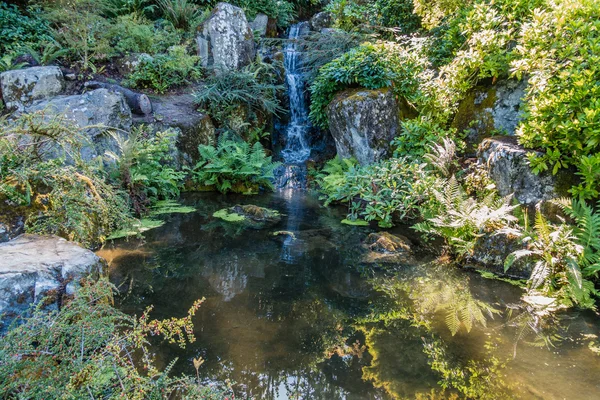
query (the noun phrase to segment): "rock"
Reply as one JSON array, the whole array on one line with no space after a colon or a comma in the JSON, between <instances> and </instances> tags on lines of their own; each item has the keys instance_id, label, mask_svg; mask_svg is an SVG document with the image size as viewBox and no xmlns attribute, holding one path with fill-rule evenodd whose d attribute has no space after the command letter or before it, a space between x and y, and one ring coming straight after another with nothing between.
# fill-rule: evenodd
<instances>
[{"instance_id":1,"label":"rock","mask_svg":"<svg viewBox=\"0 0 600 400\"><path fill-rule=\"evenodd\" d=\"M11 241L0 245L0 311L0 315L4 313L8 319L27 310L31 305L38 302L47 295L54 294L58 296L65 294L72 294L81 278L98 274L102 271L103 261L91 251L83 248L76 244L54 236L23 235Z\"/></svg>"},{"instance_id":2,"label":"rock","mask_svg":"<svg viewBox=\"0 0 600 400\"><path fill-rule=\"evenodd\" d=\"M377 90L357 89L346 90L338 94L329 105L327 112L330 130L335 142L338 155L343 158L355 157L363 165L373 163L389 155L391 141L397 136L401 117L400 108L391 89L386 88Z\"/></svg>"},{"instance_id":3,"label":"rock","mask_svg":"<svg viewBox=\"0 0 600 400\"><path fill-rule=\"evenodd\" d=\"M0 87L5 105L9 109L23 110L27 106L31 105L33 101L45 99L55 96L61 93L65 86L63 75L59 67L51 66L46 67L35 67L18 70L7 71L0 74Z\"/></svg>"},{"instance_id":4,"label":"rock","mask_svg":"<svg viewBox=\"0 0 600 400\"><path fill-rule=\"evenodd\" d=\"M242 9L227 3L222 2L217 4L211 15L199 28L197 39L198 54L204 67L214 67L216 72L238 69L249 64L254 60L256 52L252 30Z\"/></svg>"},{"instance_id":5,"label":"rock","mask_svg":"<svg viewBox=\"0 0 600 400\"><path fill-rule=\"evenodd\" d=\"M153 57L146 53L141 53L137 54L132 54L118 58L115 63L118 72L123 76L131 74L136 68L142 60L152 60Z\"/></svg>"},{"instance_id":6,"label":"rock","mask_svg":"<svg viewBox=\"0 0 600 400\"><path fill-rule=\"evenodd\" d=\"M333 22L331 13L323 11L316 14L311 18L309 22L311 30L319 32L323 29L330 28Z\"/></svg>"},{"instance_id":7,"label":"rock","mask_svg":"<svg viewBox=\"0 0 600 400\"><path fill-rule=\"evenodd\" d=\"M413 256L409 239L403 236L394 235L388 232L377 232L369 235L364 243L364 247L368 249L368 253L362 258L362 263L389 266L389 265L400 266L407 266L416 265L416 260Z\"/></svg>"},{"instance_id":8,"label":"rock","mask_svg":"<svg viewBox=\"0 0 600 400\"><path fill-rule=\"evenodd\" d=\"M13 239L20 235L24 232L24 228L25 218L22 216L8 216L5 214L0 221L0 243L3 243Z\"/></svg>"},{"instance_id":9,"label":"rock","mask_svg":"<svg viewBox=\"0 0 600 400\"><path fill-rule=\"evenodd\" d=\"M452 124L459 131L467 131L467 151L474 152L483 139L495 135L499 132L511 136L515 134L516 127L522 118L521 106L527 85L527 81L505 80L491 86L478 86L473 89L460 104Z\"/></svg>"},{"instance_id":10,"label":"rock","mask_svg":"<svg viewBox=\"0 0 600 400\"><path fill-rule=\"evenodd\" d=\"M518 279L529 279L532 270L529 262L525 259L518 260L504 273L504 262L509 255L515 251L524 248L518 237L504 233L489 233L482 236L477 239L470 260L477 264L474 268L486 270L495 274Z\"/></svg>"},{"instance_id":11,"label":"rock","mask_svg":"<svg viewBox=\"0 0 600 400\"><path fill-rule=\"evenodd\" d=\"M98 156L103 156L107 150L117 151L117 144L115 138L107 132L112 128L120 130L119 134L124 135L131 129L132 121L131 111L127 105L125 98L121 93L112 92L106 89L98 89L80 95L66 96L59 96L46 101L39 101L25 109L25 113L42 112L44 117L50 119L59 115L63 115L65 119L81 129L90 142L81 149L81 155L83 159L89 161Z\"/></svg>"},{"instance_id":12,"label":"rock","mask_svg":"<svg viewBox=\"0 0 600 400\"><path fill-rule=\"evenodd\" d=\"M152 102L154 113L153 125L156 130L165 130L169 128L176 129L179 133L176 144L179 152L177 158L180 164L194 165L199 159L198 146L216 143L216 137L215 128L209 115L198 112L194 101L194 97L190 94L178 94L176 95L170 95L153 97ZM149 122L147 118L138 117L133 119L135 124L146 124Z\"/></svg>"},{"instance_id":13,"label":"rock","mask_svg":"<svg viewBox=\"0 0 600 400\"><path fill-rule=\"evenodd\" d=\"M259 13L251 23L250 21L250 26L253 32L257 32L260 37L266 37L269 22L269 18L266 14Z\"/></svg>"},{"instance_id":14,"label":"rock","mask_svg":"<svg viewBox=\"0 0 600 400\"><path fill-rule=\"evenodd\" d=\"M219 210L213 214L214 217L219 218L227 222L236 223L240 223L249 228L256 229L261 229L271 227L279 223L281 219L281 215L278 211L253 205L236 205L236 206L226 209Z\"/></svg>"},{"instance_id":15,"label":"rock","mask_svg":"<svg viewBox=\"0 0 600 400\"><path fill-rule=\"evenodd\" d=\"M567 172L562 172L555 176L548 173L542 173L535 175L532 171L527 156L530 151L517 144L516 137L492 137L484 140L480 145L478 151L478 161L487 168L490 178L494 181L500 196L506 196L512 194L520 204L532 206L540 202L564 195L562 188L571 186L568 182L569 178Z\"/></svg>"}]
</instances>

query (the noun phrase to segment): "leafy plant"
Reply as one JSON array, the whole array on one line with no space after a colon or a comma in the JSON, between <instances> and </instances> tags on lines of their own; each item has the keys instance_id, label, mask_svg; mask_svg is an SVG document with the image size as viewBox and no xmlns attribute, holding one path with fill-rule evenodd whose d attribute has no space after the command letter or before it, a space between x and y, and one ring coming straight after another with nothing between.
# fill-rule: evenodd
<instances>
[{"instance_id":1,"label":"leafy plant","mask_svg":"<svg viewBox=\"0 0 600 400\"><path fill-rule=\"evenodd\" d=\"M17 51L24 46L37 47L39 43L53 40L49 27L49 22L43 18L39 16L39 9L30 8L26 14L22 13L16 5L4 2L0 2L0 54L6 55L13 51Z\"/></svg>"},{"instance_id":2,"label":"leafy plant","mask_svg":"<svg viewBox=\"0 0 600 400\"><path fill-rule=\"evenodd\" d=\"M172 377L168 375L176 360L170 363L163 372L156 367L149 340L151 336L161 335L166 341L185 347L187 343L194 342L192 318L204 300L195 301L185 317L160 320L149 319L151 308L147 309L139 319L122 313L113 307L115 288L105 279L96 282L84 281L72 299L65 302L60 310L45 310L40 306L34 309L30 317L24 317L10 329L0 344L0 391L9 398L26 397L32 399L65 398L92 398L167 399L176 395L191 399L217 398L220 391L202 387L191 377Z\"/></svg>"},{"instance_id":3,"label":"leafy plant","mask_svg":"<svg viewBox=\"0 0 600 400\"><path fill-rule=\"evenodd\" d=\"M333 14L334 25L339 28L350 31L358 27L363 28L367 27L372 30L378 31L382 33L405 34L412 33L420 28L420 19L417 15L413 13L413 0L367 0L361 1L333 0L327 5L326 9Z\"/></svg>"},{"instance_id":4,"label":"leafy plant","mask_svg":"<svg viewBox=\"0 0 600 400\"><path fill-rule=\"evenodd\" d=\"M129 53L147 53L151 55L165 52L172 46L180 44L181 40L181 34L169 25L163 26L153 23L145 18L134 14L128 14L116 18L114 22L106 33L106 37L117 52L126 54Z\"/></svg>"},{"instance_id":5,"label":"leafy plant","mask_svg":"<svg viewBox=\"0 0 600 400\"><path fill-rule=\"evenodd\" d=\"M328 163L318 180L324 193L326 206L332 202L340 202L349 204L349 220L363 219L367 221L377 220L381 227L391 227L394 220L400 220L417 216L418 205L427 195L429 178L424 170L423 166L405 159L398 159L394 158L368 166L359 166L350 161L335 161Z\"/></svg>"},{"instance_id":6,"label":"leafy plant","mask_svg":"<svg viewBox=\"0 0 600 400\"><path fill-rule=\"evenodd\" d=\"M201 12L198 6L190 0L157 0L157 2L166 19L177 29L188 30L192 27L193 22L197 19Z\"/></svg>"},{"instance_id":7,"label":"leafy plant","mask_svg":"<svg viewBox=\"0 0 600 400\"><path fill-rule=\"evenodd\" d=\"M311 96L310 115L311 120L318 126L326 129L328 125L327 116L327 108L336 93L346 88L358 86L370 89L376 89L393 86L397 93L406 97L411 97L417 89L415 74L418 67L414 60L410 57L399 47L391 43L384 43L370 44L366 43L349 51L340 57L325 65L321 68L319 74L310 87Z\"/></svg>"},{"instance_id":8,"label":"leafy plant","mask_svg":"<svg viewBox=\"0 0 600 400\"><path fill-rule=\"evenodd\" d=\"M185 174L172 168L173 158L175 133L170 131L158 132L152 136L141 127L132 130L127 139L117 134L113 134L118 146L118 152L109 151L106 155L109 159L116 162L114 178L119 180L122 186L129 194L135 212L139 217L146 211L150 205L160 199L167 199L179 196L181 184Z\"/></svg>"},{"instance_id":9,"label":"leafy plant","mask_svg":"<svg viewBox=\"0 0 600 400\"><path fill-rule=\"evenodd\" d=\"M168 54L159 54L153 57L142 58L134 70L127 78L127 84L132 87L147 88L163 93L169 89L197 80L201 77L202 71L199 65L199 57L188 54L185 46L174 46L169 49Z\"/></svg>"},{"instance_id":10,"label":"leafy plant","mask_svg":"<svg viewBox=\"0 0 600 400\"><path fill-rule=\"evenodd\" d=\"M583 278L578 261L583 258L584 251L582 246L578 244L571 227L565 224L561 224L557 226L550 224L537 209L534 230L530 232L526 231L522 234L524 243L527 243L527 248L515 251L505 260L505 270L511 267L516 260L526 257L533 259L534 265L528 284L529 293L535 294L540 293L544 295L558 298L559 302L567 306L577 305L584 308L595 308L592 296L597 294L593 283Z\"/></svg>"},{"instance_id":11,"label":"leafy plant","mask_svg":"<svg viewBox=\"0 0 600 400\"><path fill-rule=\"evenodd\" d=\"M10 54L5 54L1 57L0 58L0 72L3 72L11 70L17 70L22 68L26 66L26 63L20 63L15 61L15 54L12 54L8 53Z\"/></svg>"},{"instance_id":12,"label":"leafy plant","mask_svg":"<svg viewBox=\"0 0 600 400\"><path fill-rule=\"evenodd\" d=\"M477 238L486 233L505 228L519 221L511 212L518 206L511 206L511 197L499 198L493 193L480 201L468 196L453 175L450 179L438 183L432 190L432 199L421 207L422 214L426 217L426 221L417 224L412 227L421 233L434 234L444 238L458 257L464 257L471 254Z\"/></svg>"},{"instance_id":13,"label":"leafy plant","mask_svg":"<svg viewBox=\"0 0 600 400\"><path fill-rule=\"evenodd\" d=\"M30 55L39 65L49 65L68 54L69 50L63 47L56 41L51 41L47 42L41 42L38 46L38 50L28 46L24 47L26 53Z\"/></svg>"},{"instance_id":14,"label":"leafy plant","mask_svg":"<svg viewBox=\"0 0 600 400\"><path fill-rule=\"evenodd\" d=\"M223 193L231 192L248 194L257 193L260 188L272 189L272 181L274 177L274 171L280 164L272 162L271 157L266 155L262 146L258 142L251 146L246 142L233 140L223 134L219 139L217 146L205 145L199 146L200 159L192 171L192 179L200 185L214 188Z\"/></svg>"}]
</instances>

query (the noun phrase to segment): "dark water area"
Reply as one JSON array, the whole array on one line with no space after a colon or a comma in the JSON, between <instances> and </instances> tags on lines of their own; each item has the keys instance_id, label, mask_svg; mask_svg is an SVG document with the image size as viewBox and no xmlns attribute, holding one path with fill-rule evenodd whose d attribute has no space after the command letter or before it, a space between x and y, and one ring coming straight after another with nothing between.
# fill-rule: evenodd
<instances>
[{"instance_id":1,"label":"dark water area","mask_svg":"<svg viewBox=\"0 0 600 400\"><path fill-rule=\"evenodd\" d=\"M413 261L395 263L375 258L363 242L376 228L341 225L346 210L322 207L317 198L294 190L252 197L210 194L189 195L181 201L196 208L195 213L167 215L165 225L146 233L144 239L117 240L98 252L110 262L110 278L120 289L119 307L125 312L140 315L145 308L153 304L152 318L183 317L196 299L207 298L194 318L196 341L184 349L157 340L155 357L162 368L178 357L171 374L195 375L192 359L202 356L206 361L199 370L204 384L233 385L237 398L272 399L379 399L414 398L419 393L442 392L440 382L476 374L487 378L470 384L498 394L490 398L563 399L600 399L600 356L592 351L599 346L600 320L595 313L569 312L543 321L525 308L519 299L524 290L507 282L484 278L477 273L440 265L408 227L396 227L390 232L410 238L415 254ZM212 217L214 211L237 204L253 204L278 210L284 215L278 225L257 231ZM488 306L497 311L484 327L475 321L469 333L464 323L453 337L447 322L448 315L487 315ZM457 391L448 390L437 398L448 398ZM295 235L272 235L278 231L288 231Z\"/></svg>"}]
</instances>

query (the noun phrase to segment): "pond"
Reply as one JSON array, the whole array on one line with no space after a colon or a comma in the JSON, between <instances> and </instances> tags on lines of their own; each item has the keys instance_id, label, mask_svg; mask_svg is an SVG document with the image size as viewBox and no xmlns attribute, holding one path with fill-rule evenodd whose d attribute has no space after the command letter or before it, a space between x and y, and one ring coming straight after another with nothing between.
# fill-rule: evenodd
<instances>
[{"instance_id":1,"label":"pond","mask_svg":"<svg viewBox=\"0 0 600 400\"><path fill-rule=\"evenodd\" d=\"M196 208L194 213L166 215L164 225L146 233L144 239L117 240L98 252L110 262L110 278L121 289L120 309L139 316L147 306L153 305L152 318L183 317L196 299L207 298L194 318L196 341L184 348L157 341L157 363L164 368L177 357L172 374L196 375L192 359L201 356L207 361L200 367L200 377L205 384L231 385L238 399L381 399L410 398L436 390L442 394L442 386L452 384L470 395L485 393L491 398L587 399L600 398L600 363L599 348L600 320L593 312L570 312L543 319L529 312L519 300L523 289L509 283L470 271L448 267L431 255L431 246L421 243L408 227L395 227L391 233L406 236L412 243L414 256L410 262L393 263L374 257L363 243L374 228L342 225L345 210L322 206L316 197L295 190L250 197L230 195L200 194L187 196L181 201ZM251 204L279 210L284 216L276 226L262 230L245 229L212 216L215 211L238 204ZM457 391L451 388L437 398L448 398ZM277 231L288 231L294 235L272 235ZM486 316L486 327L477 322Z\"/></svg>"}]
</instances>

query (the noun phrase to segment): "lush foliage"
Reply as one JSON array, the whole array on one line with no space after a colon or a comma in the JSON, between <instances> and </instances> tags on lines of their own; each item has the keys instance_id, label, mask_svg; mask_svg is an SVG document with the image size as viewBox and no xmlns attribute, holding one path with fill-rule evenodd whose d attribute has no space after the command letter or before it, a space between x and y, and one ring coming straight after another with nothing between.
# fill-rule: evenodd
<instances>
[{"instance_id":1,"label":"lush foliage","mask_svg":"<svg viewBox=\"0 0 600 400\"><path fill-rule=\"evenodd\" d=\"M105 280L94 282L84 282L80 290L57 311L44 310L39 306L30 317L25 317L4 336L0 345L0 391L8 398L20 398L24 396L31 399L63 398L67 399L90 398L167 399L176 396L194 399L219 398L217 392L201 386L190 377L171 377L167 374L176 360L170 364L165 371L160 371L155 365L149 341L150 336L161 335L165 340L183 347L194 340L192 318L203 300L196 301L185 317L178 319L154 320L149 317L152 308L147 309L139 319L122 313L113 307L114 288Z\"/></svg>"},{"instance_id":2,"label":"lush foliage","mask_svg":"<svg viewBox=\"0 0 600 400\"><path fill-rule=\"evenodd\" d=\"M70 125L60 117L49 118L39 113L22 116L16 123L3 123L0 129L0 197L13 207L22 207L27 216L26 228L29 232L57 234L90 246L95 245L109 235L111 231L129 223L128 206L125 195L108 184L102 176L101 163L95 162L85 162L81 159L79 150L86 144L85 138L78 129Z\"/></svg>"},{"instance_id":3,"label":"lush foliage","mask_svg":"<svg viewBox=\"0 0 600 400\"><path fill-rule=\"evenodd\" d=\"M151 54L163 53L167 51L169 47L177 45L181 42L181 34L168 26L160 26L147 19L136 14L128 14L117 17L106 34L107 39L115 51L122 54L135 53L146 53Z\"/></svg>"},{"instance_id":4,"label":"lush foliage","mask_svg":"<svg viewBox=\"0 0 600 400\"><path fill-rule=\"evenodd\" d=\"M222 71L218 74L209 76L195 94L196 103L220 124L222 128L247 138L253 128L263 129L266 121L273 115L279 115L286 111L282 107L278 98L284 87L277 83L276 66L260 62L256 62L238 71Z\"/></svg>"},{"instance_id":5,"label":"lush foliage","mask_svg":"<svg viewBox=\"0 0 600 400\"><path fill-rule=\"evenodd\" d=\"M248 194L257 193L260 188L272 189L272 181L274 177L274 170L280 164L272 162L271 157L266 155L263 147L257 142L252 146L246 142L231 139L224 133L220 138L216 146L206 145L199 146L200 159L192 172L192 179L200 185L213 188L223 193L231 192Z\"/></svg>"},{"instance_id":6,"label":"lush foliage","mask_svg":"<svg viewBox=\"0 0 600 400\"><path fill-rule=\"evenodd\" d=\"M354 87L362 87L370 89L375 89L393 86L398 94L410 97L416 88L416 81L413 77L417 67L414 61L404 53L402 49L391 43L382 43L373 44L366 43L349 51L321 68L319 74L310 87L311 96L310 117L315 124L323 128L327 128L327 107L337 93L345 88Z\"/></svg>"},{"instance_id":7,"label":"lush foliage","mask_svg":"<svg viewBox=\"0 0 600 400\"><path fill-rule=\"evenodd\" d=\"M118 152L109 151L105 154L110 160L115 162L113 175L113 179L120 181L124 190L128 193L135 213L140 217L154 200L178 197L184 176L184 172L176 171L173 167L173 155L176 150L174 146L175 133L170 131L161 132L151 135L142 128L133 129L127 138L117 134L113 134L118 146Z\"/></svg>"},{"instance_id":8,"label":"lush foliage","mask_svg":"<svg viewBox=\"0 0 600 400\"><path fill-rule=\"evenodd\" d=\"M335 159L327 164L318 178L326 203L337 202L347 203L349 207L348 220L363 219L367 221L375 220L383 227L391 227L394 220L400 220L417 216L418 205L426 196L428 185L428 178L422 166L404 159L392 159L368 166L359 166L351 161Z\"/></svg>"},{"instance_id":9,"label":"lush foliage","mask_svg":"<svg viewBox=\"0 0 600 400\"><path fill-rule=\"evenodd\" d=\"M397 34L402 33L410 33L420 28L420 19L417 15L413 13L413 0L362 0L358 1L338 0L333 0L327 6L327 10L331 12L335 22L335 26L347 30L351 30L358 26L384 32Z\"/></svg>"},{"instance_id":10,"label":"lush foliage","mask_svg":"<svg viewBox=\"0 0 600 400\"><path fill-rule=\"evenodd\" d=\"M54 40L49 33L49 26L48 22L38 16L39 10L31 9L29 14L25 15L18 9L16 5L9 5L0 1L0 53L4 55L12 51L16 51L26 46L38 47L40 43Z\"/></svg>"},{"instance_id":11,"label":"lush foliage","mask_svg":"<svg viewBox=\"0 0 600 400\"><path fill-rule=\"evenodd\" d=\"M600 121L600 66L600 8L595 0L561 0L550 3L549 8L536 11L531 22L523 27L517 49L520 58L512 63L514 73L518 76L530 76L526 107L527 113L526 121L519 127L518 134L520 142L530 148L543 150L541 154L534 154L530 158L534 171L550 170L555 174L560 169L575 165L581 178L581 184L573 188L572 193L585 199L596 198L600 193L600 129L598 125Z\"/></svg>"},{"instance_id":12,"label":"lush foliage","mask_svg":"<svg viewBox=\"0 0 600 400\"><path fill-rule=\"evenodd\" d=\"M170 48L167 54L159 54L152 57L142 58L132 73L128 76L127 83L133 87L152 89L162 94L169 89L174 87L181 86L192 81L198 80L202 76L202 71L199 65L199 58L188 54L185 46L175 46Z\"/></svg>"}]
</instances>

